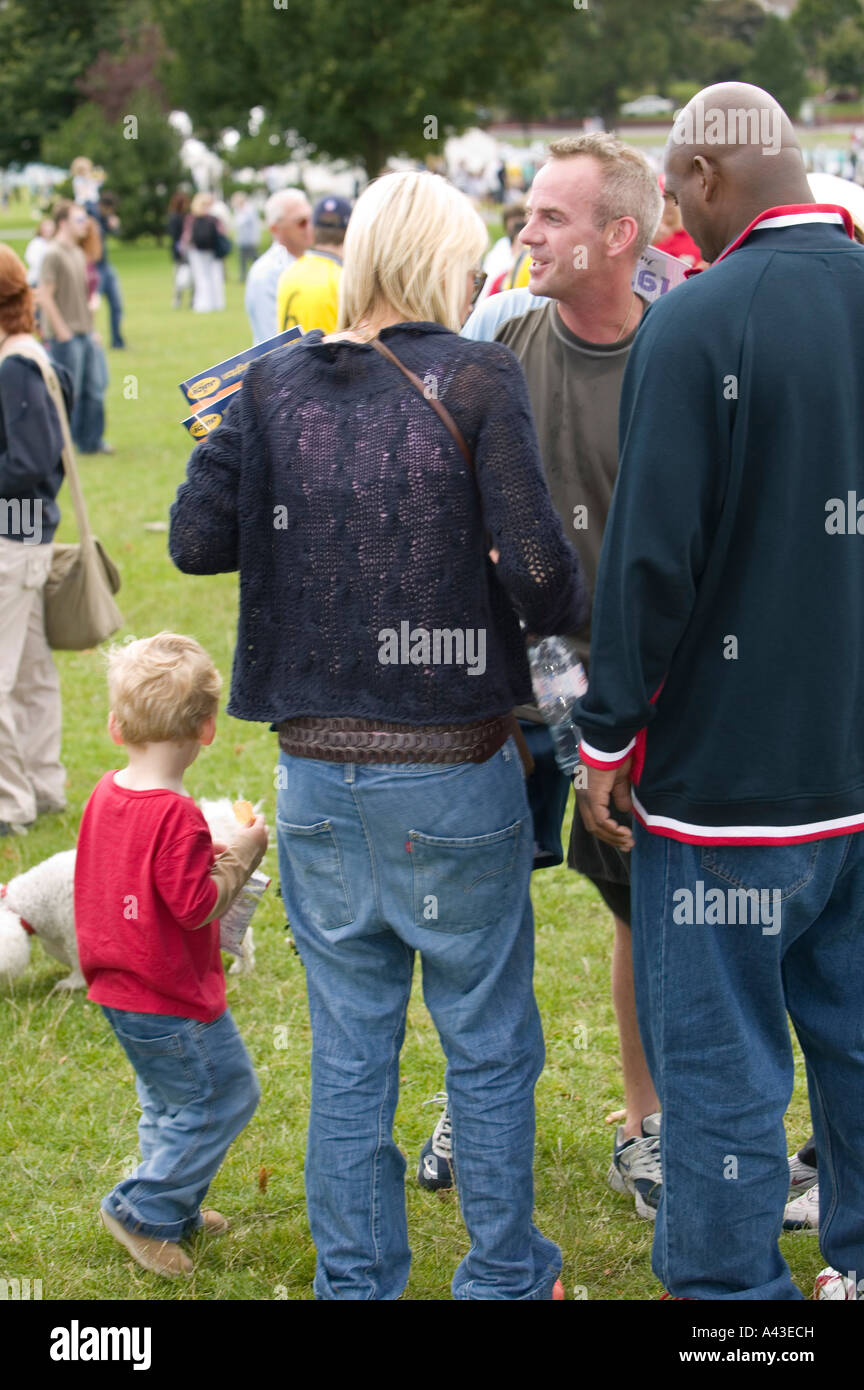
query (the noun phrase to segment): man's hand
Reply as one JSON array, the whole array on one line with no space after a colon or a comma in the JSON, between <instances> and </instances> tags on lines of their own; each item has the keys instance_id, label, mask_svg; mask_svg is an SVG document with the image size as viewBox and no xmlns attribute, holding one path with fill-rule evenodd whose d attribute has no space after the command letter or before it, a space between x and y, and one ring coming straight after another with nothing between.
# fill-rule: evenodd
<instances>
[{"instance_id":1,"label":"man's hand","mask_svg":"<svg viewBox=\"0 0 864 1390\"><path fill-rule=\"evenodd\" d=\"M629 827L621 825L609 815L610 796L618 810L628 812L633 810L630 789L631 754L623 764L611 770L601 770L585 764L588 782L587 789L576 789L576 795L585 828L598 838L624 852L630 852L634 843L632 832Z\"/></svg>"}]
</instances>

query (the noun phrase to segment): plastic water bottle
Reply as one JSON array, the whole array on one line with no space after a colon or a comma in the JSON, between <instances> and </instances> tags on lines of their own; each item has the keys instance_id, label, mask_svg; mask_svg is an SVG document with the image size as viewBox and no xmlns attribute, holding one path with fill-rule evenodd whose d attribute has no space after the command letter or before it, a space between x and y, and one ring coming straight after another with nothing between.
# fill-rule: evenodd
<instances>
[{"instance_id":1,"label":"plastic water bottle","mask_svg":"<svg viewBox=\"0 0 864 1390\"><path fill-rule=\"evenodd\" d=\"M577 657L572 643L560 636L544 637L528 648L528 652L535 698L551 735L556 759L560 770L568 777L572 776L579 762L578 752L580 732L573 719L573 705L586 692L588 684L584 667Z\"/></svg>"}]
</instances>

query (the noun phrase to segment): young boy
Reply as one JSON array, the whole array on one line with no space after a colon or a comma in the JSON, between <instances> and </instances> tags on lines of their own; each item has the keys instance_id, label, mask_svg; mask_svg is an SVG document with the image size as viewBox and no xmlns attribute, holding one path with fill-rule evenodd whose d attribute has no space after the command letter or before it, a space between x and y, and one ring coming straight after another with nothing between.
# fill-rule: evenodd
<instances>
[{"instance_id":1,"label":"young boy","mask_svg":"<svg viewBox=\"0 0 864 1390\"><path fill-rule=\"evenodd\" d=\"M214 844L200 809L183 789L183 775L203 746L213 742L221 679L205 651L192 638L165 632L113 648L109 655L109 734L129 752L126 769L104 773L87 803L80 828L75 869L75 919L81 967L89 987L88 998L99 1003L135 1071L141 1111L139 1134L142 1162L102 1200L100 1215L105 1226L143 1268L168 1276L192 1273L192 1263L178 1243L199 1227L220 1235L229 1225L218 1213L200 1207L231 1143L254 1114L261 1092L248 1054L227 1008L219 939L219 921L265 853L269 836L263 817L239 832L230 849Z\"/></svg>"}]
</instances>

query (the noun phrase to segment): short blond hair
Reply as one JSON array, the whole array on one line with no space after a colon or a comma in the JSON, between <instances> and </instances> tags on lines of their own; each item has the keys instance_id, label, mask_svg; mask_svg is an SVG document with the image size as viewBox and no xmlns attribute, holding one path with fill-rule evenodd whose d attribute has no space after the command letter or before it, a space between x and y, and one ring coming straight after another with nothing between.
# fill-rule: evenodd
<instances>
[{"instance_id":1,"label":"short blond hair","mask_svg":"<svg viewBox=\"0 0 864 1390\"><path fill-rule=\"evenodd\" d=\"M607 132L592 132L577 136L561 138L549 144L549 160L589 156L593 158L603 167L601 191L594 209L595 225L599 231L609 222L625 216L634 218L638 226L638 233L634 243L634 251L637 258L651 242L661 218L663 203L656 174L642 153Z\"/></svg>"},{"instance_id":2,"label":"short blond hair","mask_svg":"<svg viewBox=\"0 0 864 1390\"><path fill-rule=\"evenodd\" d=\"M206 215L212 206L215 200L214 196L211 192L203 191L199 191L192 198L190 209L191 214L196 217Z\"/></svg>"},{"instance_id":3,"label":"short blond hair","mask_svg":"<svg viewBox=\"0 0 864 1390\"><path fill-rule=\"evenodd\" d=\"M109 698L111 707L125 743L135 745L163 742L178 742L197 737L204 719L217 712L222 680L206 651L192 637L163 631L154 636L115 645L107 652Z\"/></svg>"},{"instance_id":4,"label":"short blond hair","mask_svg":"<svg viewBox=\"0 0 864 1390\"><path fill-rule=\"evenodd\" d=\"M385 174L371 183L356 202L345 236L343 270L340 287L338 330L346 330L382 311L394 311L405 321L435 321L456 332L460 330L467 272L478 265L489 244L485 224L466 196L437 174L411 171Z\"/></svg>"}]
</instances>

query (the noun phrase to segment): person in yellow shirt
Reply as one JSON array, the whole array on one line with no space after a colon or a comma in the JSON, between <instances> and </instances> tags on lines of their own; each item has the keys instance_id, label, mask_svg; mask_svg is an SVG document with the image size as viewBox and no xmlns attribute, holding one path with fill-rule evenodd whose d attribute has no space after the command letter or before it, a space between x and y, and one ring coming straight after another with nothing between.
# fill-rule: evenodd
<instances>
[{"instance_id":1,"label":"person in yellow shirt","mask_svg":"<svg viewBox=\"0 0 864 1390\"><path fill-rule=\"evenodd\" d=\"M282 273L278 283L276 333L298 325L304 333L320 328L325 334L334 332L336 328L343 245L351 210L349 200L331 195L319 201L313 211L314 245Z\"/></svg>"}]
</instances>

